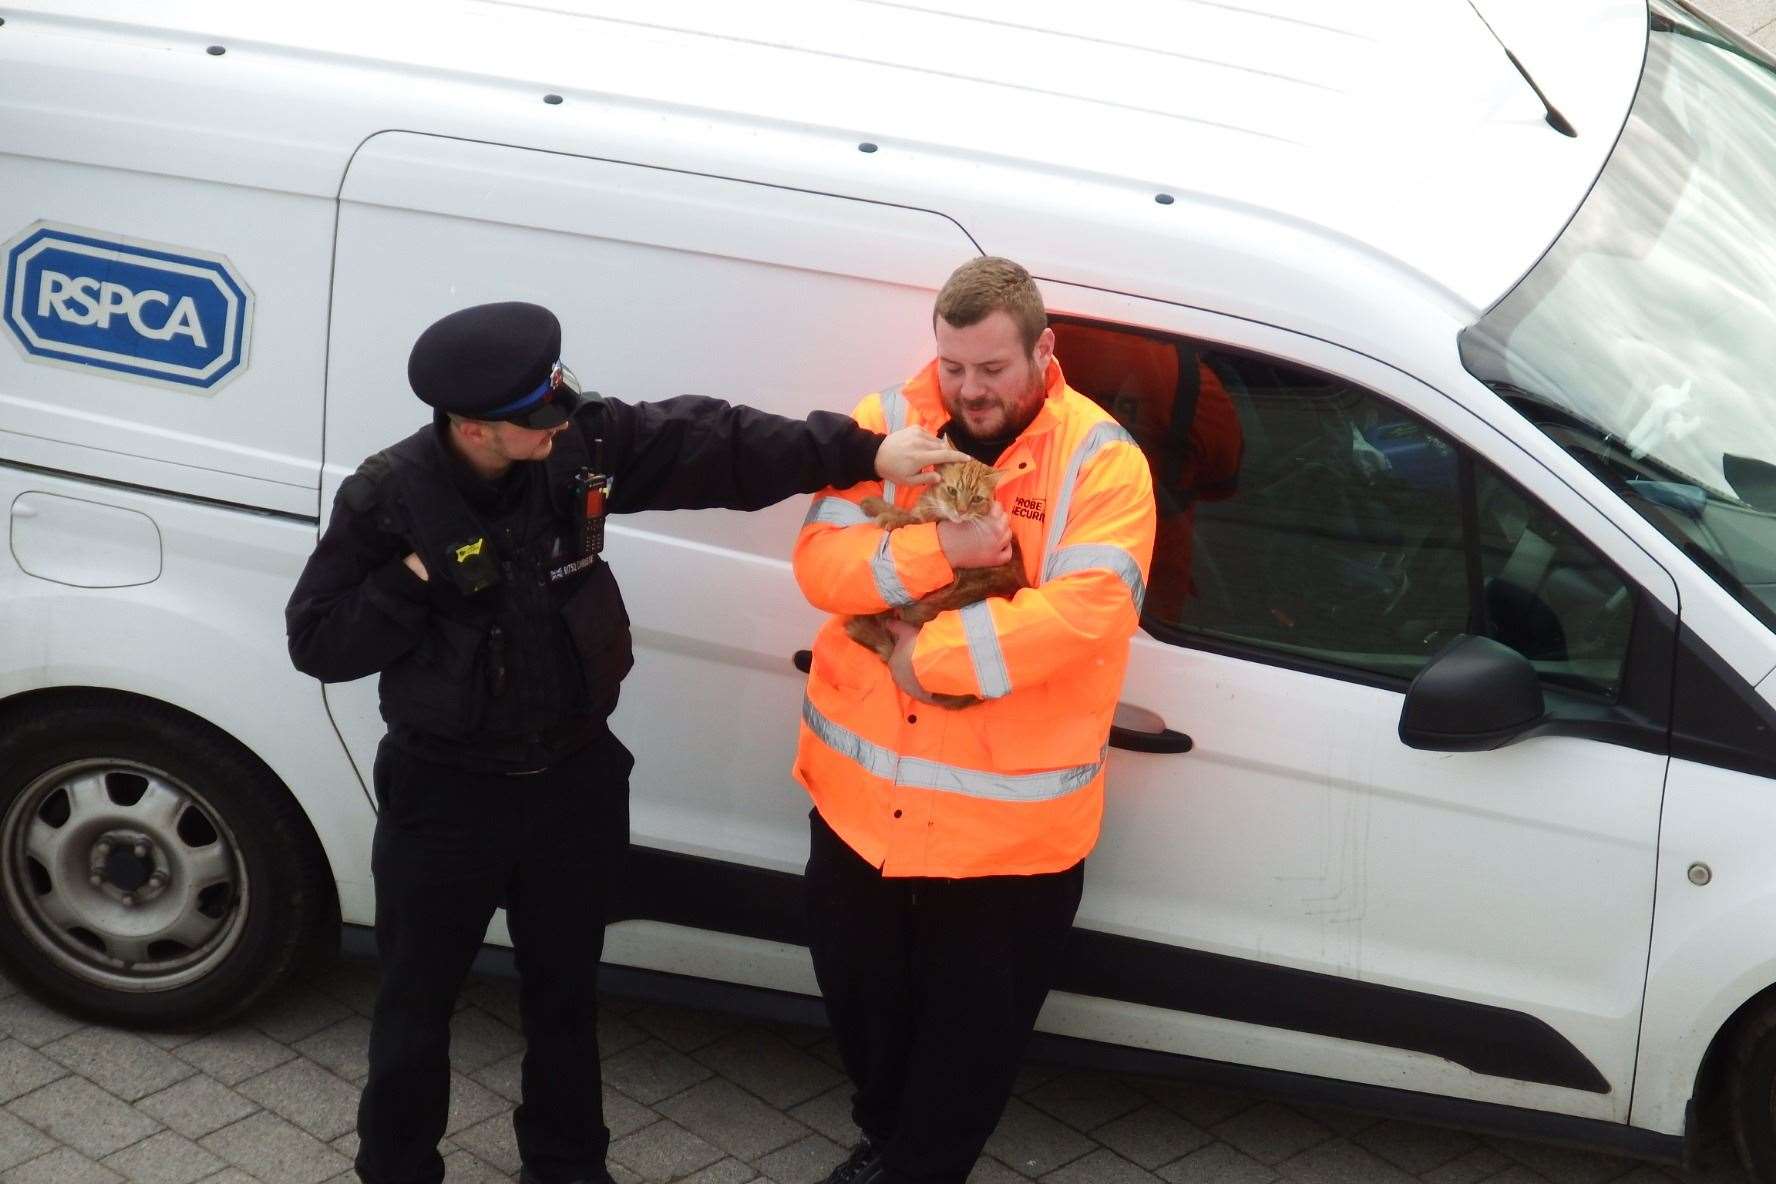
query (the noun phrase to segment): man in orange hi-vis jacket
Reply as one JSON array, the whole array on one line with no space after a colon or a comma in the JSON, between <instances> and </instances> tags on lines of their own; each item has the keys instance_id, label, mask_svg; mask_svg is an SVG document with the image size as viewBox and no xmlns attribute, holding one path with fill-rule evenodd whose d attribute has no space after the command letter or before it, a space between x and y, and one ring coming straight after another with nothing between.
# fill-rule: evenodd
<instances>
[{"instance_id":1,"label":"man in orange hi-vis jacket","mask_svg":"<svg viewBox=\"0 0 1776 1184\"><path fill-rule=\"evenodd\" d=\"M1084 860L1099 834L1107 739L1142 601L1156 526L1148 462L1127 433L1105 412L1065 384L1039 291L1020 265L985 257L958 268L940 292L933 315L938 357L905 384L867 396L852 413L860 425L880 431L913 424L948 432L953 446L1002 471L988 518L878 529L858 505L870 493L910 508L922 491L871 482L817 494L797 542L793 567L812 604L833 614L817 636L794 773L814 799L807 876L810 948L839 1049L857 1089L852 1114L864 1137L830 1184L962 1184L1000 1116L1080 900ZM920 628L894 622L898 643L888 664L846 636L843 618L904 605L950 583L958 569L1006 562L1016 535L1030 587L938 616ZM931 694L978 696L980 703L951 711L931 704Z\"/></svg>"}]
</instances>

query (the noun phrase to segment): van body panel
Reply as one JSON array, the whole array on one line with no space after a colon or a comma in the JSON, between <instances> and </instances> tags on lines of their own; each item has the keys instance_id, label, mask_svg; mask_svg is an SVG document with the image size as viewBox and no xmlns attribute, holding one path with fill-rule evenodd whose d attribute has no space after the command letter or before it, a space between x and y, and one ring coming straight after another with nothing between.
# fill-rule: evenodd
<instances>
[{"instance_id":1,"label":"van body panel","mask_svg":"<svg viewBox=\"0 0 1776 1184\"><path fill-rule=\"evenodd\" d=\"M346 919L369 918L368 842L375 815L333 732L318 685L290 668L282 643L282 608L315 541L311 524L0 466L0 502L10 513L45 495L148 518L162 541L162 568L155 580L126 588L77 588L24 574L8 549L0 556L0 701L43 688L107 688L180 707L233 737L264 761L302 805L335 873Z\"/></svg>"},{"instance_id":2,"label":"van body panel","mask_svg":"<svg viewBox=\"0 0 1776 1184\"><path fill-rule=\"evenodd\" d=\"M80 362L31 355L14 329L0 329L0 459L283 513L314 517L319 472L321 411L332 203L325 199L26 157L0 155L0 234L12 239L40 224L59 234L156 254L186 251L223 260L243 285L241 357L224 382L208 387L150 380L109 368L102 359ZM8 270L14 281L7 312L58 320L52 276L26 274L21 264ZM61 303L62 316L115 323L111 336L142 341L120 308L135 293L119 291L102 314L77 301ZM167 293L143 287L150 308L135 319L150 328L169 313ZM112 272L103 254L87 257L89 275L65 277L88 285L89 297ZM224 326L209 319L190 330L214 337Z\"/></svg>"},{"instance_id":3,"label":"van body panel","mask_svg":"<svg viewBox=\"0 0 1776 1184\"><path fill-rule=\"evenodd\" d=\"M939 214L662 169L424 136L376 136L359 152L343 189L336 270L327 456L327 496L363 456L411 432L427 411L402 384L409 344L429 322L468 301L523 298L548 305L562 320L567 362L587 388L632 402L689 393L721 397L800 418L817 407L845 413L869 390L903 381L928 359L919 332L871 333L871 326L926 324L937 286L975 248L961 226ZM643 676L629 678L612 727L641 757L633 782L632 835L639 845L786 870L805 861L807 798L789 776L803 684L790 659L809 642L821 619L796 589L786 558L807 506L795 498L760 512L642 513L611 519L604 554L624 588ZM328 701L365 779L380 731L372 679L327 688ZM771 310L770 342L762 342L755 316ZM711 782L709 752L723 753L722 777Z\"/></svg>"},{"instance_id":4,"label":"van body panel","mask_svg":"<svg viewBox=\"0 0 1776 1184\"><path fill-rule=\"evenodd\" d=\"M1776 927L1776 889L1767 873L1771 838L1776 832L1776 797L1768 780L1679 759L1672 760L1661 831L1657 916L1648 968L1644 1032L1631 1121L1636 1125L1673 1133L1682 1132L1701 1060L1721 1027L1743 1003L1776 982L1776 957L1772 957L1769 935ZM1689 868L1704 863L1712 875L1704 886L1690 882Z\"/></svg>"}]
</instances>

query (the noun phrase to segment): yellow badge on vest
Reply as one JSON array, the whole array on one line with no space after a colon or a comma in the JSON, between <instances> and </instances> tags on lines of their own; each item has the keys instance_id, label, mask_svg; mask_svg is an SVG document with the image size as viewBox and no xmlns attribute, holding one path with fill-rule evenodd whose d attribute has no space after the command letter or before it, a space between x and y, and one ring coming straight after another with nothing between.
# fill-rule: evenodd
<instances>
[{"instance_id":1,"label":"yellow badge on vest","mask_svg":"<svg viewBox=\"0 0 1776 1184\"><path fill-rule=\"evenodd\" d=\"M471 543L458 547L455 553L456 559L459 564L467 563L473 558L481 555L485 544L485 538L478 538Z\"/></svg>"}]
</instances>

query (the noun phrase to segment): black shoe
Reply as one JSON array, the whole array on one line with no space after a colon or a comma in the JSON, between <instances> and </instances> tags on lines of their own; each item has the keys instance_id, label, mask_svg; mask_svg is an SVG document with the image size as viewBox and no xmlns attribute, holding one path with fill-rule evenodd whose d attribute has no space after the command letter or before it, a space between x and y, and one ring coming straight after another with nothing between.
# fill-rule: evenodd
<instances>
[{"instance_id":1,"label":"black shoe","mask_svg":"<svg viewBox=\"0 0 1776 1184\"><path fill-rule=\"evenodd\" d=\"M854 1146L847 1159L835 1168L821 1184L872 1184L881 1177L882 1170L880 1149L865 1136Z\"/></svg>"}]
</instances>

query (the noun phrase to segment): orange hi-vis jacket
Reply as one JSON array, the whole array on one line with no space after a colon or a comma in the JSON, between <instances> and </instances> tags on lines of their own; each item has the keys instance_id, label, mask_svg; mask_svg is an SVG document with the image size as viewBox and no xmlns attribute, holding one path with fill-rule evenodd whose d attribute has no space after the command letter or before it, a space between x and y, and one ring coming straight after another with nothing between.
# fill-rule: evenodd
<instances>
[{"instance_id":1,"label":"orange hi-vis jacket","mask_svg":"<svg viewBox=\"0 0 1776 1184\"><path fill-rule=\"evenodd\" d=\"M844 634L844 616L884 611L947 585L954 577L932 523L885 531L868 521L858 502L872 493L910 509L924 490L869 482L816 495L795 547L793 570L806 597L832 614L816 638L794 772L828 824L854 850L888 876L967 877L1064 871L1086 856L1099 835L1108 736L1142 602L1155 533L1155 509L1148 463L1128 433L1095 404L1066 385L1058 364L1050 363L1044 407L994 466L1005 473L995 492L1018 538L1030 587L938 616L923 626L914 650L913 669L926 692L979 696L984 702L952 711L901 693L884 662ZM905 384L865 397L852 415L863 427L889 432L912 424L938 430L946 421L934 362Z\"/></svg>"}]
</instances>

